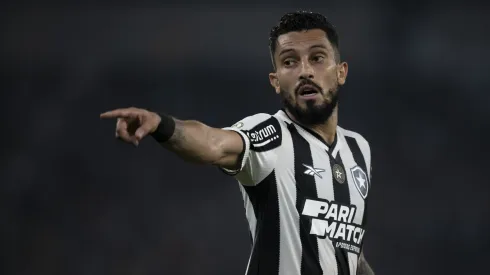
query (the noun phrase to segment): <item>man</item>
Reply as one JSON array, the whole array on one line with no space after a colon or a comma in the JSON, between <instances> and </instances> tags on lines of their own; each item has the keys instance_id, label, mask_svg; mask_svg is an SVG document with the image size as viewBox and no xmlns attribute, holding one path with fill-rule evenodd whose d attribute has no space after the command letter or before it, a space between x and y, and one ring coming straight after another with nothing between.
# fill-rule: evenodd
<instances>
[{"instance_id":1,"label":"man","mask_svg":"<svg viewBox=\"0 0 490 275\"><path fill-rule=\"evenodd\" d=\"M190 161L218 166L226 173L237 178L243 196L253 244L246 274L292 274L296 275L331 274L374 274L363 256L362 247L366 221L366 202L370 187L371 163L370 149L366 140L360 135L337 126L339 89L346 81L348 65L340 60L338 35L333 26L320 14L308 12L286 13L270 32L270 49L274 71L269 76L270 83L284 103L284 108L273 115L257 114L247 117L228 128L222 129L213 128L197 121L183 120L137 108L118 109L101 114L101 118L117 118L116 137L136 145L147 135L151 135L167 149Z\"/></svg>"}]
</instances>

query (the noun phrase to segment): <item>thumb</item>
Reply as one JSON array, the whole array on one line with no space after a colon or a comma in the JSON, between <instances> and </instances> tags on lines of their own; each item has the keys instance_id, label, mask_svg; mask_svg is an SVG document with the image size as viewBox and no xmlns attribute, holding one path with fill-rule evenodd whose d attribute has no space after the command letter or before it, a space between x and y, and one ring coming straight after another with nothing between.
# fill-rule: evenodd
<instances>
[{"instance_id":1,"label":"thumb","mask_svg":"<svg viewBox=\"0 0 490 275\"><path fill-rule=\"evenodd\" d=\"M144 137L150 132L152 127L150 123L144 123L137 129L135 133L135 137L139 140L140 140Z\"/></svg>"}]
</instances>

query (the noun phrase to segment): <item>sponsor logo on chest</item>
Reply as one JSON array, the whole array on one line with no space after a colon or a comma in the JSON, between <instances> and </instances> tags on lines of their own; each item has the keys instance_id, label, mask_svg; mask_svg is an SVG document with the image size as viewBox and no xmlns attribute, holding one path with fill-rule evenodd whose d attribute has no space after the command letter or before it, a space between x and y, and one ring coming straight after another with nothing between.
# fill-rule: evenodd
<instances>
[{"instance_id":1,"label":"sponsor logo on chest","mask_svg":"<svg viewBox=\"0 0 490 275\"><path fill-rule=\"evenodd\" d=\"M311 220L310 234L314 235L321 239L329 238L333 243L335 247L338 247L359 255L365 231L360 225L353 223L353 220L357 209L355 205L344 205L324 200L314 199L306 199L301 213L302 217Z\"/></svg>"}]
</instances>

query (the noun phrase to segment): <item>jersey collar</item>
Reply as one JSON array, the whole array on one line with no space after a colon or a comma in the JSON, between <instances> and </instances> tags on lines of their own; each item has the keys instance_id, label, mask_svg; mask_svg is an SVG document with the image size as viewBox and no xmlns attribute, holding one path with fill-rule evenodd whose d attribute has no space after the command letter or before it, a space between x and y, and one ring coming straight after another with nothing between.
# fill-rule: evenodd
<instances>
[{"instance_id":1,"label":"jersey collar","mask_svg":"<svg viewBox=\"0 0 490 275\"><path fill-rule=\"evenodd\" d=\"M281 108L277 113L277 115L287 122L291 124L291 123L298 127L299 129L304 130L307 134L312 136L315 140L319 142L324 146L326 146L326 149L335 156L339 149L340 149L340 145L338 141L338 137L339 133L338 128L340 127L337 127L336 132L333 143L329 146L324 139L317 133L310 129L300 124L299 124L292 120L286 112L284 108Z\"/></svg>"}]
</instances>

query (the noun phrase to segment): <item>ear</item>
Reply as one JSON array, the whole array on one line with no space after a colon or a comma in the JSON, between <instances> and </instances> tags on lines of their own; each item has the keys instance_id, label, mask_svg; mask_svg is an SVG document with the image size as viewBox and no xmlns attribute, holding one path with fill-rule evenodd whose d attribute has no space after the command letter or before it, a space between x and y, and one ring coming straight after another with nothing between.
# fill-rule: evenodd
<instances>
[{"instance_id":1,"label":"ear","mask_svg":"<svg viewBox=\"0 0 490 275\"><path fill-rule=\"evenodd\" d=\"M346 62L342 62L338 65L337 66L337 77L338 83L339 85L343 85L345 84L348 72L348 65Z\"/></svg>"},{"instance_id":2,"label":"ear","mask_svg":"<svg viewBox=\"0 0 490 275\"><path fill-rule=\"evenodd\" d=\"M279 81L277 75L278 74L274 72L269 74L269 78L271 86L274 88L276 93L279 94L280 92L280 88Z\"/></svg>"}]
</instances>

